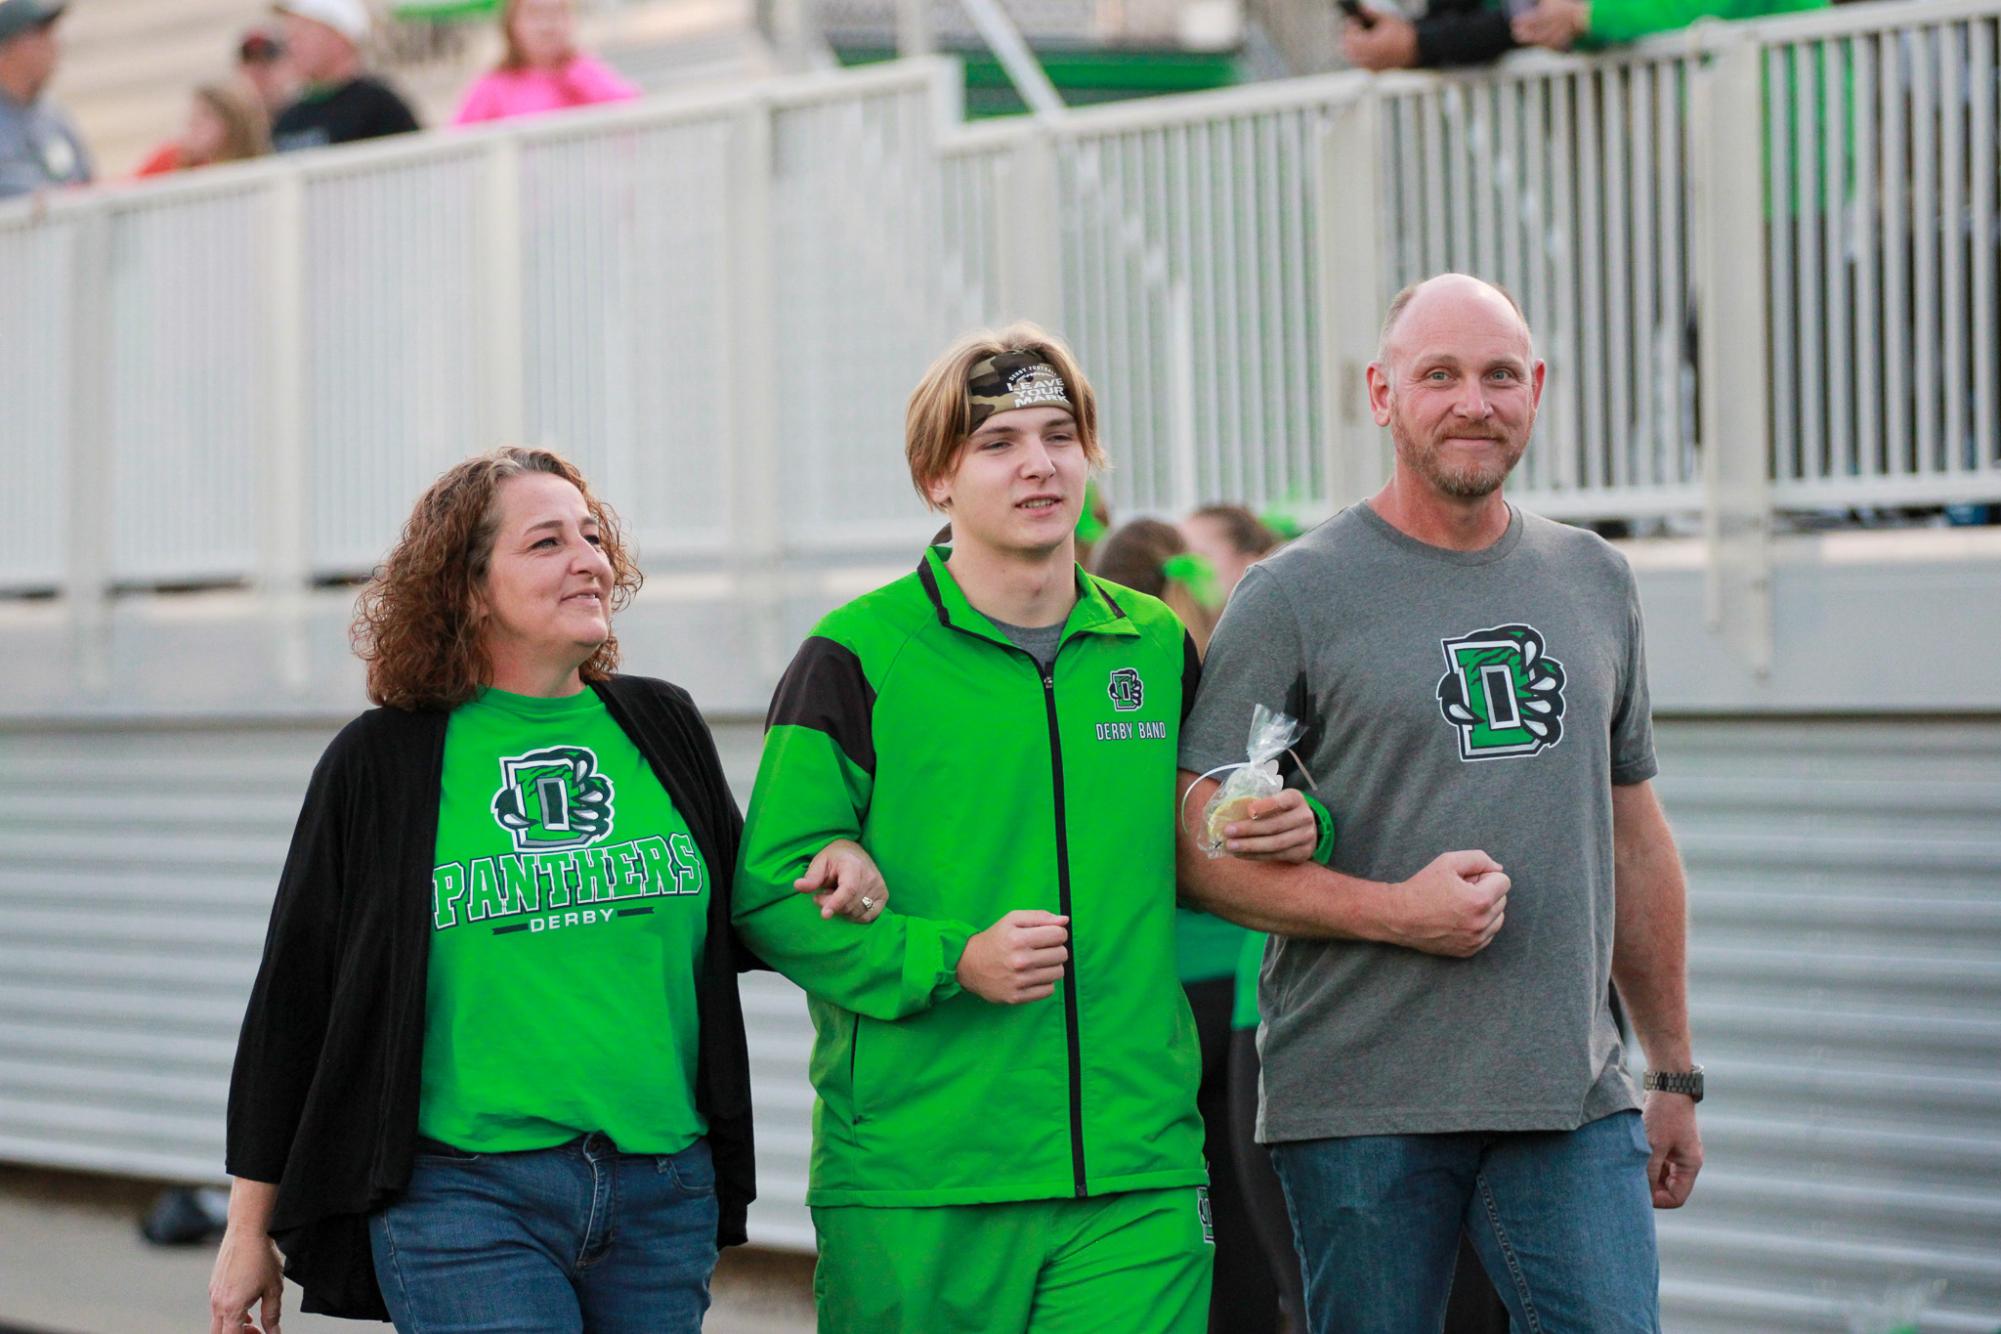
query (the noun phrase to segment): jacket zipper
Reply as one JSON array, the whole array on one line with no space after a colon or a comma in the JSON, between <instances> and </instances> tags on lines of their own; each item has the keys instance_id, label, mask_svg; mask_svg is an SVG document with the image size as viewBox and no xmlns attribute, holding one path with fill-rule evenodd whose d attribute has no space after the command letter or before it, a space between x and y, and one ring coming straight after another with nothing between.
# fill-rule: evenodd
<instances>
[{"instance_id":1,"label":"jacket zipper","mask_svg":"<svg viewBox=\"0 0 2001 1334\"><path fill-rule=\"evenodd\" d=\"M1076 968L1076 926L1072 912L1061 745L1053 678L1054 661L1042 674L1049 733L1053 785L1055 832L1060 914L1069 919L1069 950L1063 969L1066 1032L1069 1066L1069 1100L1074 1195L1079 1199L1087 1196L1082 1107L1081 1049Z\"/></svg>"}]
</instances>

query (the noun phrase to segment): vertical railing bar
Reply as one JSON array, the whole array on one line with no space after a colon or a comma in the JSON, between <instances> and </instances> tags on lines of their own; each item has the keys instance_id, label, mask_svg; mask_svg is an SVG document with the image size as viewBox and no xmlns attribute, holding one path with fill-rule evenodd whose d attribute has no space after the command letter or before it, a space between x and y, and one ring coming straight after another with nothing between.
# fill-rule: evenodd
<instances>
[{"instance_id":1,"label":"vertical railing bar","mask_svg":"<svg viewBox=\"0 0 2001 1334\"><path fill-rule=\"evenodd\" d=\"M1520 83L1513 80L1497 80L1496 116L1497 130L1496 162L1500 170L1493 174L1497 194L1493 202L1497 216L1494 226L1498 242L1500 281L1526 305L1530 298L1523 281L1525 270L1522 241L1525 229L1518 201L1522 195L1522 166L1518 99L1523 95Z\"/></svg>"},{"instance_id":2,"label":"vertical railing bar","mask_svg":"<svg viewBox=\"0 0 2001 1334\"><path fill-rule=\"evenodd\" d=\"M1913 303L1916 340L1912 382L1917 393L1914 476L1935 476L1943 464L1939 420L1939 276L1938 98L1934 78L1938 53L1931 28L1921 28L1910 34L1915 45L1912 82L1911 223L1915 257Z\"/></svg>"},{"instance_id":3,"label":"vertical railing bar","mask_svg":"<svg viewBox=\"0 0 2001 1334\"><path fill-rule=\"evenodd\" d=\"M1859 35L1849 40L1850 67L1854 72L1848 142L1854 145L1854 176L1851 205L1854 220L1855 288L1855 425L1849 469L1852 475L1872 476L1880 471L1880 362L1883 352L1878 305L1878 267L1876 167L1879 140L1876 132L1875 97L1878 46L1871 36Z\"/></svg>"},{"instance_id":4,"label":"vertical railing bar","mask_svg":"<svg viewBox=\"0 0 2001 1334\"><path fill-rule=\"evenodd\" d=\"M1154 356L1150 372L1159 380L1176 373L1172 363L1173 349L1168 330L1169 304L1176 283L1183 280L1181 237L1186 221L1186 209L1178 206L1172 185L1177 179L1178 147L1182 130L1171 125L1160 129L1155 149L1156 169L1151 183L1154 208L1161 228L1160 259L1155 327L1152 332ZM1174 428L1171 405L1162 394L1153 394L1156 439L1162 443L1162 461Z\"/></svg>"},{"instance_id":5,"label":"vertical railing bar","mask_svg":"<svg viewBox=\"0 0 2001 1334\"><path fill-rule=\"evenodd\" d=\"M1312 364L1318 353L1303 307L1312 300L1312 278L1300 252L1299 232L1318 224L1311 214L1311 193L1305 173L1310 170L1302 142L1306 125L1316 117L1316 108L1297 108L1279 120L1275 131L1279 161L1275 176L1280 264L1275 280L1281 321L1278 355L1284 368L1281 410L1286 432L1284 443L1288 488L1276 503L1289 507L1321 496L1316 481L1314 455L1318 443L1309 396L1313 393Z\"/></svg>"},{"instance_id":6,"label":"vertical railing bar","mask_svg":"<svg viewBox=\"0 0 2001 1334\"><path fill-rule=\"evenodd\" d=\"M1560 75L1551 77L1551 93L1555 99L1549 134L1549 188L1551 195L1549 226L1557 241L1548 260L1557 272L1557 353L1551 367L1551 378L1561 375L1554 401L1557 408L1557 467L1551 479L1554 491L1573 492L1579 488L1579 441L1583 432L1583 377L1579 371L1583 338L1577 293L1577 210L1571 207L1576 198L1562 184L1578 178L1571 168L1571 79ZM1552 397L1545 389L1545 402Z\"/></svg>"},{"instance_id":7,"label":"vertical railing bar","mask_svg":"<svg viewBox=\"0 0 2001 1334\"><path fill-rule=\"evenodd\" d=\"M1789 460L1792 471L1777 474L1818 480L1826 478L1823 408L1825 385L1823 380L1820 241L1821 203L1819 176L1817 75L1819 46L1799 41L1790 47L1793 145L1791 170L1781 191L1782 207L1791 209L1796 241L1794 288L1798 364L1799 434Z\"/></svg>"},{"instance_id":8,"label":"vertical railing bar","mask_svg":"<svg viewBox=\"0 0 2001 1334\"><path fill-rule=\"evenodd\" d=\"M1842 479L1853 474L1852 383L1857 361L1850 337L1850 311L1847 267L1851 253L1847 223L1848 178L1847 159L1853 145L1843 113L1849 83L1846 44L1835 38L1816 45L1821 68L1822 105L1819 116L1824 188L1816 205L1825 221L1827 440L1822 474Z\"/></svg>"},{"instance_id":9,"label":"vertical railing bar","mask_svg":"<svg viewBox=\"0 0 2001 1334\"><path fill-rule=\"evenodd\" d=\"M2001 161L1996 134L1997 97L2001 92L1996 70L1996 19L1987 19L1973 23L1970 89L1972 121L1968 161L1975 165L1971 205L1973 327L1972 378L1975 394L1973 438L1980 452L1977 466L1991 478L2001 471L2001 400L2001 357L1996 354L2001 339L2001 311L1997 311L1996 247L1979 239L2001 236L2001 218L1996 215L1996 173L1977 166Z\"/></svg>"},{"instance_id":10,"label":"vertical railing bar","mask_svg":"<svg viewBox=\"0 0 2001 1334\"><path fill-rule=\"evenodd\" d=\"M1217 212L1223 222L1216 247L1223 302L1215 323L1219 335L1216 365L1225 369L1226 385L1222 415L1225 427L1208 446L1230 455L1234 465L1230 492L1236 496L1250 493L1249 443L1244 432L1247 363L1242 336L1242 306L1240 295L1243 261L1239 240L1238 209L1241 197L1237 185L1242 167L1237 123L1227 122L1211 126L1212 142L1217 145L1222 166L1215 179Z\"/></svg>"},{"instance_id":11,"label":"vertical railing bar","mask_svg":"<svg viewBox=\"0 0 2001 1334\"><path fill-rule=\"evenodd\" d=\"M1652 114L1653 89L1663 70L1655 63L1637 63L1631 67L1628 91L1632 151L1631 188L1634 210L1629 231L1633 256L1633 411L1630 480L1636 485L1656 489L1665 483L1661 437L1663 422L1658 400L1662 379L1656 350L1660 342L1660 304L1655 284L1659 265L1656 208L1665 204L1655 199L1655 124Z\"/></svg>"},{"instance_id":12,"label":"vertical railing bar","mask_svg":"<svg viewBox=\"0 0 2001 1334\"><path fill-rule=\"evenodd\" d=\"M1434 86L1421 94L1424 178L1423 220L1424 256L1419 267L1420 276L1429 276L1450 266L1446 186L1445 135L1441 103L1443 90Z\"/></svg>"},{"instance_id":13,"label":"vertical railing bar","mask_svg":"<svg viewBox=\"0 0 2001 1334\"><path fill-rule=\"evenodd\" d=\"M1539 78L1527 83L1528 113L1524 118L1524 168L1522 198L1527 212L1523 222L1525 265L1532 328L1537 329L1545 361L1551 365L1552 382L1545 385L1545 410L1538 421L1538 447L1531 450L1537 465L1531 481L1538 490L1554 490L1561 463L1551 455L1561 450L1561 347L1558 341L1561 325L1555 310L1551 286L1550 232L1555 220L1546 166L1551 135L1548 81Z\"/></svg>"},{"instance_id":14,"label":"vertical railing bar","mask_svg":"<svg viewBox=\"0 0 2001 1334\"><path fill-rule=\"evenodd\" d=\"M1098 226L1105 297L1101 312L1105 364L1099 370L1107 379L1112 401L1118 408L1118 435L1129 452L1143 451L1149 445L1140 432L1137 414L1141 385L1130 347L1134 324L1130 307L1129 256L1124 236L1128 195L1125 185L1123 134L1109 134L1098 141L1095 155L1098 166Z\"/></svg>"},{"instance_id":15,"label":"vertical railing bar","mask_svg":"<svg viewBox=\"0 0 2001 1334\"><path fill-rule=\"evenodd\" d=\"M1577 135L1581 215L1577 231L1582 288L1578 348L1584 379L1585 406L1581 434L1585 487L1596 493L1609 484L1608 458L1616 448L1614 433L1607 416L1608 368L1607 344L1619 335L1605 324L1608 278L1601 218L1610 209L1604 195L1604 141L1600 112L1600 91L1608 73L1595 71L1574 75L1578 122ZM1595 330L1611 331L1611 340L1584 334Z\"/></svg>"},{"instance_id":16,"label":"vertical railing bar","mask_svg":"<svg viewBox=\"0 0 2001 1334\"><path fill-rule=\"evenodd\" d=\"M1944 404L1942 467L1949 476L1963 473L1972 462L1968 426L1966 364L1967 346L1966 228L1963 223L1967 162L1964 155L1966 102L1963 80L1962 24L1952 21L1938 28L1939 58L1938 80L1941 115L1939 166L1941 181L1941 250L1940 291L1943 317L1941 355ZM1980 169L1990 177L2001 166L1991 158ZM1997 241L1991 236L1982 239L1988 249Z\"/></svg>"},{"instance_id":17,"label":"vertical railing bar","mask_svg":"<svg viewBox=\"0 0 2001 1334\"><path fill-rule=\"evenodd\" d=\"M1600 121L1603 132L1600 155L1604 165L1604 193L1603 240L1606 327L1610 335L1604 342L1610 357L1607 369L1606 469L1602 482L1615 488L1629 486L1635 480L1632 459L1636 447L1629 377L1635 326L1629 317L1629 286L1638 238L1633 228L1625 165L1631 144L1626 135L1621 68L1612 65L1599 72Z\"/></svg>"},{"instance_id":18,"label":"vertical railing bar","mask_svg":"<svg viewBox=\"0 0 2001 1334\"><path fill-rule=\"evenodd\" d=\"M1192 299L1198 277L1195 244L1196 225L1195 190L1194 129L1178 124L1173 131L1178 167L1171 176L1170 213L1178 225L1176 254L1179 261L1169 279L1168 331L1166 373L1171 382L1194 374L1194 365L1182 363L1183 354L1193 355L1181 326L1185 308ZM1171 406L1171 437L1178 440L1181 432L1193 437L1194 422L1183 418L1196 411L1191 398L1184 409L1178 397ZM1189 483L1200 489L1199 480Z\"/></svg>"},{"instance_id":19,"label":"vertical railing bar","mask_svg":"<svg viewBox=\"0 0 2001 1334\"><path fill-rule=\"evenodd\" d=\"M1802 396L1795 374L1795 351L1799 344L1788 317L1795 307L1793 258L1797 232L1786 225L1788 209L1796 206L1793 201L1793 109L1786 95L1791 83L1791 48L1779 46L1767 49L1763 63L1767 109L1766 141L1768 145L1765 194L1771 252L1768 310L1771 326L1769 344L1772 361L1772 476L1782 479L1799 478L1796 409ZM1727 442L1705 442L1714 448Z\"/></svg>"},{"instance_id":20,"label":"vertical railing bar","mask_svg":"<svg viewBox=\"0 0 2001 1334\"><path fill-rule=\"evenodd\" d=\"M1885 415L1883 476L1906 476L1915 466L1915 443L1911 436L1911 388L1908 376L1912 351L1906 256L1908 235L1906 114L1910 81L1904 76L1906 48L1903 33L1884 33L1882 37L1879 92L1883 123L1882 216L1885 225L1882 245L1884 314L1879 326L1885 335L1884 380Z\"/></svg>"},{"instance_id":21,"label":"vertical railing bar","mask_svg":"<svg viewBox=\"0 0 2001 1334\"><path fill-rule=\"evenodd\" d=\"M1256 415L1253 430L1259 468L1258 493L1265 504L1281 495L1289 471L1284 465L1283 365L1273 336L1282 324L1282 293L1276 281L1277 230L1282 211L1277 196L1279 156L1275 140L1281 112L1260 113L1250 127L1255 174L1254 243L1245 257L1254 304L1250 327L1253 366L1256 373Z\"/></svg>"},{"instance_id":22,"label":"vertical railing bar","mask_svg":"<svg viewBox=\"0 0 2001 1334\"><path fill-rule=\"evenodd\" d=\"M1448 192L1452 203L1452 231L1448 238L1446 263L1456 271L1477 270L1472 233L1474 181L1468 179L1476 156L1472 146L1472 117L1469 109L1470 95L1466 84L1454 82L1441 89L1443 142L1442 153Z\"/></svg>"},{"instance_id":23,"label":"vertical railing bar","mask_svg":"<svg viewBox=\"0 0 2001 1334\"><path fill-rule=\"evenodd\" d=\"M1496 168L1501 159L1501 150L1497 138L1497 110L1500 98L1498 80L1492 80L1474 90L1468 128L1473 177L1472 191L1474 210L1472 245L1474 271L1487 281L1501 281L1496 220L1498 190Z\"/></svg>"}]
</instances>

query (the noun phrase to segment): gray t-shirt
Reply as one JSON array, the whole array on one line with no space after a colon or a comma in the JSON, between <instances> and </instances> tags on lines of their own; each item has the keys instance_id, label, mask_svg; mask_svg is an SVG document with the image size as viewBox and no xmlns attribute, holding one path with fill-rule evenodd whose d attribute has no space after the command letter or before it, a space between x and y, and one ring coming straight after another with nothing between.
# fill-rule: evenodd
<instances>
[{"instance_id":1,"label":"gray t-shirt","mask_svg":"<svg viewBox=\"0 0 2001 1334\"><path fill-rule=\"evenodd\" d=\"M1505 925L1490 946L1469 960L1370 942L1271 939L1259 985L1263 1082L1258 1137L1264 1143L1350 1135L1568 1129L1638 1103L1607 1003L1614 918L1611 789L1656 773L1637 590L1623 557L1595 535L1513 510L1506 534L1487 550L1460 553L1417 542L1358 504L1251 569L1231 599L1210 646L1194 711L1183 732L1180 765L1197 773L1243 758L1253 705L1283 707L1307 728L1299 749L1341 831L1333 868L1375 881L1402 881L1446 850L1485 849L1512 877Z\"/></svg>"},{"instance_id":2,"label":"gray t-shirt","mask_svg":"<svg viewBox=\"0 0 2001 1334\"><path fill-rule=\"evenodd\" d=\"M1031 655L1046 673L1053 663L1061 641L1064 622L1042 627L1024 627L988 618L1011 642Z\"/></svg>"},{"instance_id":3,"label":"gray t-shirt","mask_svg":"<svg viewBox=\"0 0 2001 1334\"><path fill-rule=\"evenodd\" d=\"M91 178L90 162L83 143L62 113L44 99L25 105L0 92L0 198L16 197L43 188L87 183Z\"/></svg>"}]
</instances>

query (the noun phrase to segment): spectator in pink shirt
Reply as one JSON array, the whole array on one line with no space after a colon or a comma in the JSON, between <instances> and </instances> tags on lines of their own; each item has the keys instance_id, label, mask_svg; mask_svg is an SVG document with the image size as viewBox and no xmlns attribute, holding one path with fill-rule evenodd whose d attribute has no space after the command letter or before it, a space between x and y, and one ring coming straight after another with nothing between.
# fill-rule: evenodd
<instances>
[{"instance_id":1,"label":"spectator in pink shirt","mask_svg":"<svg viewBox=\"0 0 2001 1334\"><path fill-rule=\"evenodd\" d=\"M639 96L641 91L597 59L575 49L574 17L569 0L506 0L502 21L507 53L498 67L475 82L466 94L454 121L458 124L492 121L594 104L628 100Z\"/></svg>"}]
</instances>

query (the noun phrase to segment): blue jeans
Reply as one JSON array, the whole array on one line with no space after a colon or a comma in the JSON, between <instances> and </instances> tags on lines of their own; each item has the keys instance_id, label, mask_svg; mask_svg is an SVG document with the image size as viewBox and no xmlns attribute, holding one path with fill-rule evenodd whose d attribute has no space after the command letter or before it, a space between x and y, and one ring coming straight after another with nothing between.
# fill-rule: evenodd
<instances>
[{"instance_id":1,"label":"blue jeans","mask_svg":"<svg viewBox=\"0 0 2001 1334\"><path fill-rule=\"evenodd\" d=\"M1465 1231L1510 1313L1512 1330L1529 1334L1658 1334L1658 1253L1646 1167L1650 1153L1638 1112L1626 1110L1571 1131L1368 1136L1281 1143L1272 1146L1304 1272L1311 1334L1437 1334L1443 1323L1459 1237Z\"/></svg>"},{"instance_id":2,"label":"blue jeans","mask_svg":"<svg viewBox=\"0 0 2001 1334\"><path fill-rule=\"evenodd\" d=\"M706 1139L674 1155L620 1154L605 1136L596 1134L547 1150L473 1155L421 1141L407 1192L370 1218L375 1273L400 1334L579 1334L583 1331L697 1334L709 1302L709 1281L716 1262L717 1207L714 1171Z\"/></svg>"}]
</instances>

